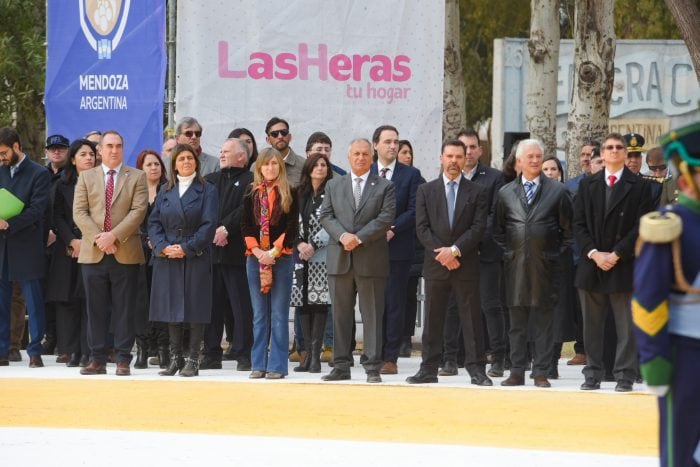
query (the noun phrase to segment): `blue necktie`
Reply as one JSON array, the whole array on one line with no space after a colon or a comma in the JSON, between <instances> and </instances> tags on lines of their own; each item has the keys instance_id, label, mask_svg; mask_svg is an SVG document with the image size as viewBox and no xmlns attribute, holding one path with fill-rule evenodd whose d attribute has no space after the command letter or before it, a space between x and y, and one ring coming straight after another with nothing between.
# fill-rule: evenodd
<instances>
[{"instance_id":1,"label":"blue necktie","mask_svg":"<svg viewBox=\"0 0 700 467\"><path fill-rule=\"evenodd\" d=\"M535 183L531 181L526 181L525 180L524 185L527 201L528 204L531 204L535 194Z\"/></svg>"},{"instance_id":2,"label":"blue necktie","mask_svg":"<svg viewBox=\"0 0 700 467\"><path fill-rule=\"evenodd\" d=\"M452 227L454 218L455 205L456 195L455 191L456 181L450 181L447 183L448 187L447 193L448 213L448 218L450 226Z\"/></svg>"}]
</instances>

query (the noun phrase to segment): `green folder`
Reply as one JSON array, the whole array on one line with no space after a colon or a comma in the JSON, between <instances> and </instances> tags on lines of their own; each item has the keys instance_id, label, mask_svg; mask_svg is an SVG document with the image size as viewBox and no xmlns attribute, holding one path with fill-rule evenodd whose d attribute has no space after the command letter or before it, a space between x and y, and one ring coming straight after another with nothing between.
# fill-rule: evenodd
<instances>
[{"instance_id":1,"label":"green folder","mask_svg":"<svg viewBox=\"0 0 700 467\"><path fill-rule=\"evenodd\" d=\"M0 188L0 219L8 220L21 213L25 206L25 203L18 198L5 188Z\"/></svg>"}]
</instances>

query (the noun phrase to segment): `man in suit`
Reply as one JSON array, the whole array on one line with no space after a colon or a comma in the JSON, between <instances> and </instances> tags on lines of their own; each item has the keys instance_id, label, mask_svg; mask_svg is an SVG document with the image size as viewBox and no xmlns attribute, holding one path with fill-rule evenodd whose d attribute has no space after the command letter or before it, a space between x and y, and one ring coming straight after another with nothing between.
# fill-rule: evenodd
<instances>
[{"instance_id":1,"label":"man in suit","mask_svg":"<svg viewBox=\"0 0 700 467\"><path fill-rule=\"evenodd\" d=\"M423 271L426 287L426 315L422 338L422 362L418 372L406 380L409 384L438 383L437 373L441 358L445 314L450 293L455 294L464 338L465 366L471 378L471 383L482 386L491 386L492 382L485 374L485 353L479 296L479 245L486 226L488 206L486 189L466 179L462 173L465 162L465 146L460 140L454 139L443 142L440 159L442 168L440 177L419 187L416 199L416 228L418 238L425 248Z\"/></svg>"},{"instance_id":2,"label":"man in suit","mask_svg":"<svg viewBox=\"0 0 700 467\"><path fill-rule=\"evenodd\" d=\"M418 170L397 161L399 142L398 129L389 125L382 125L375 130L372 140L378 161L372 165L371 172L393 182L396 201L396 216L385 238L389 241L390 270L386 288L383 328L383 345L382 358L384 363L380 371L381 374L398 374L397 362L404 329L407 296L404 292L408 286L409 274L415 247L415 202L416 192L421 182L421 176Z\"/></svg>"},{"instance_id":3,"label":"man in suit","mask_svg":"<svg viewBox=\"0 0 700 467\"><path fill-rule=\"evenodd\" d=\"M27 347L27 352L30 358L29 367L34 368L43 366L41 340L44 334L45 316L42 283L45 273L45 262L44 249L46 242L46 226L44 222L49 199L50 174L45 168L34 162L22 152L19 134L12 128L0 128L0 188L6 189L24 204L20 213L7 219L0 218L0 367L9 365L8 356L10 341L10 324L12 293L12 281L19 282L25 300L29 318L30 341Z\"/></svg>"},{"instance_id":4,"label":"man in suit","mask_svg":"<svg viewBox=\"0 0 700 467\"><path fill-rule=\"evenodd\" d=\"M203 152L201 145L201 138L203 131L201 124L194 117L182 117L175 126L175 144L188 144L193 147L200 163L200 172L203 177L208 174L219 170L219 163L218 158L209 154ZM170 155L163 153L163 160L168 176L170 176L170 170L171 162Z\"/></svg>"},{"instance_id":5,"label":"man in suit","mask_svg":"<svg viewBox=\"0 0 700 467\"><path fill-rule=\"evenodd\" d=\"M632 331L631 308L630 302L633 285L634 248L638 233L639 220L642 215L653 209L651 188L648 182L635 174L626 165L627 145L623 136L617 133L611 133L604 139L602 155L606 169L581 181L575 202L574 231L577 243L582 251L576 274L575 284L578 289L583 312L584 335L587 363L583 370L585 380L581 387L582 391L600 389L600 382L603 378L603 345L605 321L609 309L613 313L617 337L616 353L613 374L617 382L615 390L621 392L631 391L637 375L637 352Z\"/></svg>"},{"instance_id":6,"label":"man in suit","mask_svg":"<svg viewBox=\"0 0 700 467\"><path fill-rule=\"evenodd\" d=\"M278 117L273 117L267 123L265 129L267 143L279 151L283 158L288 179L291 187L294 188L298 186L300 182L302 169L306 159L296 154L289 145L292 139L292 135L289 129L289 125L287 121Z\"/></svg>"},{"instance_id":7,"label":"man in suit","mask_svg":"<svg viewBox=\"0 0 700 467\"><path fill-rule=\"evenodd\" d=\"M333 306L334 337L333 354L334 367L330 374L323 376L324 381L350 380L350 367L353 363L351 348L354 319L355 294L359 297L360 312L362 317L365 361L363 365L367 375L367 382L376 383L381 382L382 321L385 302L384 295L386 279L389 273L389 249L386 239L386 234L395 218L396 202L393 183L370 172L372 161L372 144L364 138L351 141L348 154L351 171L347 175L330 180L325 189L325 196L321 209L321 224L330 236L327 255L327 267L330 293Z\"/></svg>"},{"instance_id":8,"label":"man in suit","mask_svg":"<svg viewBox=\"0 0 700 467\"><path fill-rule=\"evenodd\" d=\"M253 174L247 169L249 149L246 143L236 138L230 138L225 141L221 148L219 157L221 170L208 175L204 178L216 187L219 200L219 222L213 242L215 246L212 251L213 263L213 302L211 322L206 328L204 338L204 357L200 364L200 369L222 369L222 353L221 342L224 326L224 313L232 315L234 324L231 345L231 354L237 361L237 371L250 371L251 367L250 355L253 343L252 324L253 313L246 271L245 254L246 247L241 233L240 224L244 195L253 181Z\"/></svg>"},{"instance_id":9,"label":"man in suit","mask_svg":"<svg viewBox=\"0 0 700 467\"><path fill-rule=\"evenodd\" d=\"M528 353L527 344L530 337L534 342L534 360L532 371L535 386L542 388L552 387L547 378L552 365L553 345L553 320L558 288L560 255L572 242L572 207L568 192L562 183L543 176L542 169L544 148L538 140L527 139L520 142L516 151L516 156L522 171L521 176L499 189L494 225L494 238L503 249L507 305L509 309L510 325L511 368L509 377L500 384L504 386L523 386Z\"/></svg>"},{"instance_id":10,"label":"man in suit","mask_svg":"<svg viewBox=\"0 0 700 467\"><path fill-rule=\"evenodd\" d=\"M75 189L73 212L74 221L82 233L82 246L79 257L86 294L88 323L87 336L92 360L87 367L80 369L83 375L106 374L108 332L113 332L117 366L116 375L125 376L130 375L131 350L135 339L134 312L136 306L134 297L138 282L139 265L145 262L139 234L139 227L146 213L148 201L148 191L145 173L123 164L123 138L117 131L109 130L101 135L100 148L102 155L102 165L81 173Z\"/></svg>"}]
</instances>

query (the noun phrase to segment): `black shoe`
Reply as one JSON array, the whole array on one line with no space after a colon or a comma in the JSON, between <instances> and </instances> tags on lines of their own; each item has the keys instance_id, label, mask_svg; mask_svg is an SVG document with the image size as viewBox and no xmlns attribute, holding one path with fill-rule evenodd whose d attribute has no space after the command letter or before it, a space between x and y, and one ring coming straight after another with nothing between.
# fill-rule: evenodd
<instances>
[{"instance_id":1,"label":"black shoe","mask_svg":"<svg viewBox=\"0 0 700 467\"><path fill-rule=\"evenodd\" d=\"M11 362L17 362L22 361L22 357L20 351L16 349L11 349L9 352L8 356L8 360Z\"/></svg>"},{"instance_id":2,"label":"black shoe","mask_svg":"<svg viewBox=\"0 0 700 467\"><path fill-rule=\"evenodd\" d=\"M456 362L447 360L444 364L443 367L439 370L438 375L441 376L456 376L458 373L458 367L456 363Z\"/></svg>"},{"instance_id":3,"label":"black shoe","mask_svg":"<svg viewBox=\"0 0 700 467\"><path fill-rule=\"evenodd\" d=\"M5 356L0 356L0 366L9 366L9 359Z\"/></svg>"},{"instance_id":4,"label":"black shoe","mask_svg":"<svg viewBox=\"0 0 700 467\"><path fill-rule=\"evenodd\" d=\"M251 371L252 367L250 359L246 357L239 357L237 361L237 365L236 370L239 371Z\"/></svg>"},{"instance_id":5,"label":"black shoe","mask_svg":"<svg viewBox=\"0 0 700 467\"><path fill-rule=\"evenodd\" d=\"M72 353L69 360L66 364L67 367L78 367L80 364L81 358L81 354L79 353Z\"/></svg>"},{"instance_id":6,"label":"black shoe","mask_svg":"<svg viewBox=\"0 0 700 467\"><path fill-rule=\"evenodd\" d=\"M332 368L334 369L328 374L321 377L322 381L334 381L349 380L351 379L351 375L349 370L341 370L336 368Z\"/></svg>"},{"instance_id":7,"label":"black shoe","mask_svg":"<svg viewBox=\"0 0 700 467\"><path fill-rule=\"evenodd\" d=\"M493 384L492 380L483 373L480 372L475 374L475 375L471 377L471 384L481 386L493 386Z\"/></svg>"},{"instance_id":8,"label":"black shoe","mask_svg":"<svg viewBox=\"0 0 700 467\"><path fill-rule=\"evenodd\" d=\"M374 370L369 370L365 373L367 373L367 383L381 383L382 381L381 377L378 371Z\"/></svg>"},{"instance_id":9,"label":"black shoe","mask_svg":"<svg viewBox=\"0 0 700 467\"><path fill-rule=\"evenodd\" d=\"M170 358L169 366L165 369L158 372L159 376L173 376L184 367L185 363L183 357L180 355L171 355Z\"/></svg>"},{"instance_id":10,"label":"black shoe","mask_svg":"<svg viewBox=\"0 0 700 467\"><path fill-rule=\"evenodd\" d=\"M223 352L222 356L222 360L227 361L237 360L235 353L232 350L230 346L227 350Z\"/></svg>"},{"instance_id":11,"label":"black shoe","mask_svg":"<svg viewBox=\"0 0 700 467\"><path fill-rule=\"evenodd\" d=\"M421 384L438 383L438 376L430 374L420 369L414 376L411 376L406 379L406 382L410 384Z\"/></svg>"},{"instance_id":12,"label":"black shoe","mask_svg":"<svg viewBox=\"0 0 700 467\"><path fill-rule=\"evenodd\" d=\"M631 392L633 389L633 384L630 380L620 379L622 380L618 381L615 387L615 391L618 392Z\"/></svg>"},{"instance_id":13,"label":"black shoe","mask_svg":"<svg viewBox=\"0 0 700 467\"><path fill-rule=\"evenodd\" d=\"M552 366L547 376L548 379L552 379L556 380L559 379L559 375L558 368L557 366Z\"/></svg>"},{"instance_id":14,"label":"black shoe","mask_svg":"<svg viewBox=\"0 0 700 467\"><path fill-rule=\"evenodd\" d=\"M410 340L411 339L408 339L401 343L399 351L399 357L402 358L410 358L412 355L412 344Z\"/></svg>"},{"instance_id":15,"label":"black shoe","mask_svg":"<svg viewBox=\"0 0 700 467\"><path fill-rule=\"evenodd\" d=\"M84 368L88 366L89 364L90 358L89 360L89 355L82 355L80 359L79 366L79 367Z\"/></svg>"},{"instance_id":16,"label":"black shoe","mask_svg":"<svg viewBox=\"0 0 700 467\"><path fill-rule=\"evenodd\" d=\"M496 359L493 363L490 368L487 372L487 375L491 377L503 377L504 373L504 367L503 360L502 358L500 359Z\"/></svg>"},{"instance_id":17,"label":"black shoe","mask_svg":"<svg viewBox=\"0 0 700 467\"><path fill-rule=\"evenodd\" d=\"M199 363L199 369L204 370L222 369L222 361L218 359L208 356L204 356Z\"/></svg>"},{"instance_id":18,"label":"black shoe","mask_svg":"<svg viewBox=\"0 0 700 467\"><path fill-rule=\"evenodd\" d=\"M54 355L55 348L56 346L55 342L46 341L41 344L42 346L42 351L41 355Z\"/></svg>"},{"instance_id":19,"label":"black shoe","mask_svg":"<svg viewBox=\"0 0 700 467\"><path fill-rule=\"evenodd\" d=\"M300 355L300 361L299 365L293 368L293 371L298 372L308 372L311 360L311 357L308 351L301 354Z\"/></svg>"},{"instance_id":20,"label":"black shoe","mask_svg":"<svg viewBox=\"0 0 700 467\"><path fill-rule=\"evenodd\" d=\"M167 347L160 347L158 350L158 359L157 357L158 362L156 364L162 369L167 369L170 364L170 353Z\"/></svg>"},{"instance_id":21,"label":"black shoe","mask_svg":"<svg viewBox=\"0 0 700 467\"><path fill-rule=\"evenodd\" d=\"M600 389L600 382L596 380L593 378L588 377L584 380L586 381L581 385L580 389L583 390L596 390Z\"/></svg>"},{"instance_id":22,"label":"black shoe","mask_svg":"<svg viewBox=\"0 0 700 467\"><path fill-rule=\"evenodd\" d=\"M360 364L363 365L368 359L368 358L364 353L360 355Z\"/></svg>"},{"instance_id":23,"label":"black shoe","mask_svg":"<svg viewBox=\"0 0 700 467\"><path fill-rule=\"evenodd\" d=\"M134 362L134 369L144 369L148 368L148 355L147 348L145 343L141 343L139 338L139 343L137 343L137 351L136 358Z\"/></svg>"},{"instance_id":24,"label":"black shoe","mask_svg":"<svg viewBox=\"0 0 700 467\"><path fill-rule=\"evenodd\" d=\"M603 378L603 381L606 382L615 382L616 380L613 374L605 374Z\"/></svg>"}]
</instances>

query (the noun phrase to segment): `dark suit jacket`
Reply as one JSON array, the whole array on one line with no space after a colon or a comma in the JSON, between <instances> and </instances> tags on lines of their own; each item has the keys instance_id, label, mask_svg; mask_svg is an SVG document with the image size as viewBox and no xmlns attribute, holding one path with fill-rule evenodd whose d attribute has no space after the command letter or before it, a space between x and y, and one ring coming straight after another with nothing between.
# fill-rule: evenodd
<instances>
[{"instance_id":1,"label":"dark suit jacket","mask_svg":"<svg viewBox=\"0 0 700 467\"><path fill-rule=\"evenodd\" d=\"M45 254L45 232L47 228L45 221L49 199L50 174L44 167L32 161L26 154L14 175L10 178L10 167L4 165L0 166L0 188L5 188L25 204L23 211L16 216L8 220L9 228L0 232L0 275L5 259L8 264L7 276L2 279L17 280L27 280L44 278L46 261Z\"/></svg>"},{"instance_id":2,"label":"dark suit jacket","mask_svg":"<svg viewBox=\"0 0 700 467\"><path fill-rule=\"evenodd\" d=\"M352 172L344 176L331 179L326 185L320 219L322 225L331 238L328 248L327 259L327 270L330 275L346 274L352 268L357 275L372 277L387 277L389 270L389 251L386 235L394 220L396 202L393 183L374 174L370 173L364 187L359 208L354 207ZM351 252L347 252L339 241L342 233L355 233L363 243Z\"/></svg>"},{"instance_id":3,"label":"dark suit jacket","mask_svg":"<svg viewBox=\"0 0 700 467\"><path fill-rule=\"evenodd\" d=\"M396 200L396 216L392 225L394 236L389 242L390 261L411 261L414 255L415 241L415 207L416 193L422 179L419 170L401 163L397 161L391 180L394 185L394 189ZM371 167L372 174L378 174L378 166L375 162Z\"/></svg>"},{"instance_id":4,"label":"dark suit jacket","mask_svg":"<svg viewBox=\"0 0 700 467\"><path fill-rule=\"evenodd\" d=\"M479 164L471 181L485 187L487 191L487 200L489 208L486 226L483 238L479 247L480 260L483 262L501 262L503 251L493 238L493 228L498 191L504 184L503 174L499 170Z\"/></svg>"},{"instance_id":5,"label":"dark suit jacket","mask_svg":"<svg viewBox=\"0 0 700 467\"><path fill-rule=\"evenodd\" d=\"M436 179L418 187L416 207L417 237L425 248L423 275L427 280L447 280L451 274L458 276L460 280L474 280L478 278L479 264L479 244L485 231L488 213L488 196L486 188L468 180L462 176L460 181L456 199L453 226L449 225L446 193L442 175ZM454 271L450 271L435 260L434 248L457 246L461 252L460 267Z\"/></svg>"},{"instance_id":6,"label":"dark suit jacket","mask_svg":"<svg viewBox=\"0 0 700 467\"><path fill-rule=\"evenodd\" d=\"M631 292L633 288L634 247L637 238L640 217L653 209L651 189L648 182L641 177L635 175L625 167L619 181L615 185L608 207L605 202L606 183L604 170L582 180L575 200L574 231L576 242L581 247L581 256L576 275L575 284L577 288L602 293L612 293ZM593 249L606 252L616 252L621 260L609 271L602 271L587 255Z\"/></svg>"}]
</instances>

